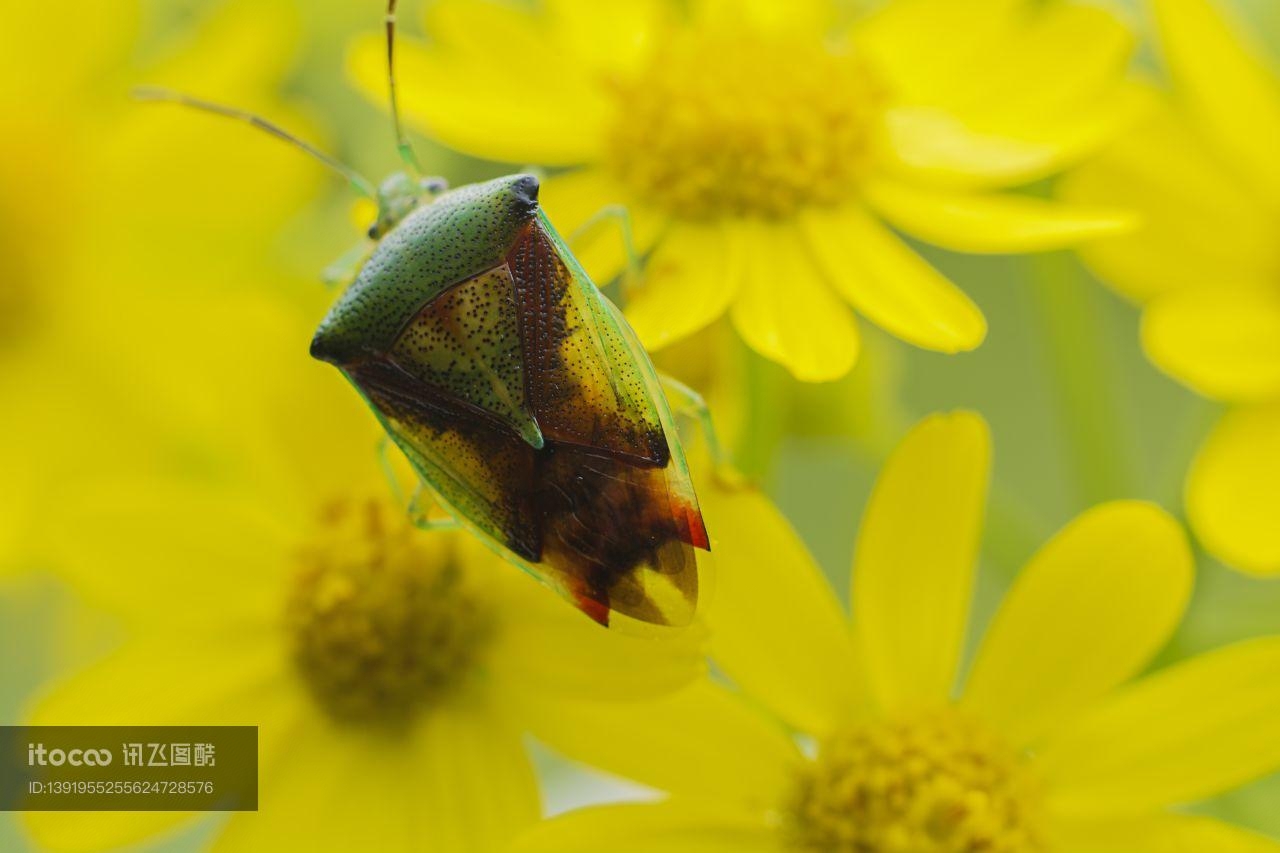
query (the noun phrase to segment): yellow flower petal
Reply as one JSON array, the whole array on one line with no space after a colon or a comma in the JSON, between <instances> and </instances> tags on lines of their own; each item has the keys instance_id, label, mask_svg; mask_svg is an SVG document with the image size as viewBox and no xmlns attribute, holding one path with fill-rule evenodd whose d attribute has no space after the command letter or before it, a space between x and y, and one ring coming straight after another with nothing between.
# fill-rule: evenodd
<instances>
[{"instance_id":1,"label":"yellow flower petal","mask_svg":"<svg viewBox=\"0 0 1280 853\"><path fill-rule=\"evenodd\" d=\"M397 47L398 90L404 116L433 137L456 150L475 156L518 164L575 165L592 161L599 152L609 104L588 73L556 58L560 54L528 13L496 3L468 3L454 1L432 4L441 20L470 15L476 20L447 28L450 37L471 31L472 40L464 44L423 46L405 39ZM387 104L386 46L382 35L370 35L354 40L348 53L348 72L357 87L378 105ZM489 27L496 17L509 36L499 39ZM527 56L538 56L537 63L526 62ZM510 46L495 51L495 45ZM479 36L483 44L472 43Z\"/></svg>"},{"instance_id":2,"label":"yellow flower petal","mask_svg":"<svg viewBox=\"0 0 1280 853\"><path fill-rule=\"evenodd\" d=\"M1051 172L1060 166L1064 157L1064 146L1051 141L1024 140L993 132L985 132L967 125L951 112L936 107L918 106L897 106L888 111L885 122L885 163L893 171L912 181L959 187L1007 186L1025 182Z\"/></svg>"},{"instance_id":3,"label":"yellow flower petal","mask_svg":"<svg viewBox=\"0 0 1280 853\"><path fill-rule=\"evenodd\" d=\"M1151 304L1143 315L1142 340L1148 356L1160 367L1199 392L1218 399L1240 401L1269 399L1280 395L1280 289L1204 288L1163 296Z\"/></svg>"},{"instance_id":4,"label":"yellow flower petal","mask_svg":"<svg viewBox=\"0 0 1280 853\"><path fill-rule=\"evenodd\" d=\"M816 736L829 732L866 708L865 681L857 666L847 620L822 573L786 519L759 492L703 482L698 488L717 564L721 568L710 612L712 653L716 663L736 684L793 726Z\"/></svg>"},{"instance_id":5,"label":"yellow flower petal","mask_svg":"<svg viewBox=\"0 0 1280 853\"><path fill-rule=\"evenodd\" d=\"M742 29L744 25L768 33L798 34L809 38L830 28L836 16L835 5L826 0L796 0L782 5L773 0L693 0L689 5L691 18L699 26L723 29Z\"/></svg>"},{"instance_id":6,"label":"yellow flower petal","mask_svg":"<svg viewBox=\"0 0 1280 853\"><path fill-rule=\"evenodd\" d=\"M140 844L170 831L194 819L190 813L170 811L154 811L140 812L109 811L89 812L85 811L65 812L23 812L19 818L23 828L40 851L67 853L98 851Z\"/></svg>"},{"instance_id":7,"label":"yellow flower petal","mask_svg":"<svg viewBox=\"0 0 1280 853\"><path fill-rule=\"evenodd\" d=\"M960 105L985 117L1002 119L1013 127L1054 111L1085 112L1123 76L1136 40L1133 30L1117 16L1115 7L1081 3L1052 2L1025 9L1016 26L1005 35L1001 48L973 56L956 76L955 85L964 89L966 101Z\"/></svg>"},{"instance_id":8,"label":"yellow flower petal","mask_svg":"<svg viewBox=\"0 0 1280 853\"><path fill-rule=\"evenodd\" d=\"M310 358L306 346L324 309L323 302L302 311L260 298L255 301L190 298L181 307L200 314L212 329L232 328L253 346L221 349L211 365L198 361L203 382L191 383L191 364L182 363L163 374L164 389L184 402L190 397L195 414L219 425L218 443L229 446L228 435L239 441L228 452L227 467L235 466L235 473L247 472L263 507L294 527L312 521L318 504L362 488L385 489L377 447L383 433L374 415L339 372ZM153 344L163 351L178 351L189 344L191 332L177 323L175 332ZM301 412L323 413L323 430L299 416ZM307 292L333 299L312 284Z\"/></svg>"},{"instance_id":9,"label":"yellow flower petal","mask_svg":"<svg viewBox=\"0 0 1280 853\"><path fill-rule=\"evenodd\" d=\"M705 631L698 626L653 637L637 637L603 629L528 576L494 555L470 539L459 542L461 558L473 572L482 569L481 560L493 569L485 583L493 608L500 613L501 627L485 664L489 676L500 691L507 693L575 696L590 700L645 697L673 691L705 675Z\"/></svg>"},{"instance_id":10,"label":"yellow flower petal","mask_svg":"<svg viewBox=\"0 0 1280 853\"><path fill-rule=\"evenodd\" d=\"M876 182L866 188L869 204L896 227L923 241L958 252L977 253L1018 253L1064 248L1092 239L1132 230L1137 223L1133 215L1113 209L1071 205L1014 194L991 195L925 190L898 183Z\"/></svg>"},{"instance_id":11,"label":"yellow flower petal","mask_svg":"<svg viewBox=\"0 0 1280 853\"><path fill-rule=\"evenodd\" d=\"M243 706L241 700L262 696L274 684L287 681L285 650L281 644L241 634L232 629L221 631L195 628L180 640L171 633L133 641L96 664L56 684L36 702L30 721L32 725L159 725L252 723L253 708Z\"/></svg>"},{"instance_id":12,"label":"yellow flower petal","mask_svg":"<svg viewBox=\"0 0 1280 853\"><path fill-rule=\"evenodd\" d=\"M1177 664L1126 689L1048 740L1037 758L1048 787L1048 806L1058 815L1076 817L1123 815L1204 799L1280 769L1280 742L1274 726L1280 717L1280 636L1244 642Z\"/></svg>"},{"instance_id":13,"label":"yellow flower petal","mask_svg":"<svg viewBox=\"0 0 1280 853\"><path fill-rule=\"evenodd\" d=\"M624 313L647 349L659 349L683 339L709 325L724 314L741 285L745 263L744 250L735 239L731 229L723 225L709 224L674 223L666 232L645 265L641 286L628 292Z\"/></svg>"},{"instance_id":14,"label":"yellow flower petal","mask_svg":"<svg viewBox=\"0 0 1280 853\"><path fill-rule=\"evenodd\" d=\"M655 40L661 36L660 28L671 18L673 10L664 0L618 0L605 4L590 0L547 0L542 5L547 13L549 36L568 55L573 57L583 76L624 73L634 69L644 58ZM484 49L491 49L491 42Z\"/></svg>"},{"instance_id":15,"label":"yellow flower petal","mask_svg":"<svg viewBox=\"0 0 1280 853\"><path fill-rule=\"evenodd\" d=\"M1276 521L1280 516L1280 404L1236 409L1226 414L1203 445L1190 471L1186 489L1186 504L1191 526L1206 549L1228 564L1245 571L1263 575L1280 574L1280 529Z\"/></svg>"},{"instance_id":16,"label":"yellow flower petal","mask_svg":"<svg viewBox=\"0 0 1280 853\"><path fill-rule=\"evenodd\" d=\"M357 740L338 736L331 723L321 717L318 710L303 707L285 743L275 754L261 757L258 811L234 813L212 840L212 849L223 853L303 846L319 851L340 849L339 844L375 844L381 849L408 848L401 833L402 815L393 805L396 797L388 797L386 767L370 767L383 752L371 743L368 763L361 760ZM362 835L357 843L349 803L354 802L373 808L362 816ZM384 798L380 805L371 796Z\"/></svg>"},{"instance_id":17,"label":"yellow flower petal","mask_svg":"<svg viewBox=\"0 0 1280 853\"><path fill-rule=\"evenodd\" d=\"M745 341L760 354L785 366L799 380L812 382L831 381L849 372L859 355L859 337L853 318L823 279L802 242L800 233L793 228L744 222L734 227L742 228L745 253L742 287L731 309L732 322Z\"/></svg>"},{"instance_id":18,"label":"yellow flower petal","mask_svg":"<svg viewBox=\"0 0 1280 853\"><path fill-rule=\"evenodd\" d=\"M152 70L161 72L162 78L154 81L184 89L193 85L201 92L201 85L229 94L242 90L271 93L295 63L295 50L300 47L304 12L294 4L277 0L233 0L215 8L187 34L190 44L164 52L164 61Z\"/></svg>"},{"instance_id":19,"label":"yellow flower petal","mask_svg":"<svg viewBox=\"0 0 1280 853\"><path fill-rule=\"evenodd\" d=\"M82 229L77 257L87 281L102 281L104 263L132 281L140 276L160 278L170 290L175 268L199 278L217 270L218 293L225 293L231 280L250 280L266 273L261 263L266 243L245 238L247 234L274 233L312 198L326 179L324 172L299 152L235 122L164 106L131 104L122 96L129 84L163 85L180 91L200 93L264 114L307 137L315 137L301 117L274 96L294 64L301 26L301 9L290 2L239 0L219 4L177 45L164 45L165 62L140 67L131 59L127 79L109 78L111 111L96 129L86 132L90 159L83 186L86 228ZM183 186L185 202L179 211L159 200L171 197L174 186ZM246 271L247 254L259 264ZM114 294L130 288L97 288Z\"/></svg>"},{"instance_id":20,"label":"yellow flower petal","mask_svg":"<svg viewBox=\"0 0 1280 853\"><path fill-rule=\"evenodd\" d=\"M1257 47L1246 42L1242 29L1234 25L1208 0L1153 0L1162 51L1178 86L1178 92L1222 152L1245 173L1256 177L1273 193L1280 194L1280 161L1275 154L1280 135L1280 82L1268 68Z\"/></svg>"},{"instance_id":21,"label":"yellow flower petal","mask_svg":"<svg viewBox=\"0 0 1280 853\"><path fill-rule=\"evenodd\" d=\"M1255 188L1231 172L1230 166L1216 156L1182 117L1163 107L1139 128L1125 135L1118 143L1069 174L1059 183L1058 196L1072 203L1120 207L1135 212L1142 226L1132 234L1100 240L1082 249L1085 259L1110 285L1131 298L1145 299L1178 289L1217 286L1222 283L1255 286L1267 285L1280 274L1274 252L1274 230L1270 225L1276 214L1258 197Z\"/></svg>"},{"instance_id":22,"label":"yellow flower petal","mask_svg":"<svg viewBox=\"0 0 1280 853\"><path fill-rule=\"evenodd\" d=\"M1106 822L1083 822L1068 824L1054 833L1054 841L1062 849L1077 853L1280 853L1280 843L1249 831L1206 817L1167 814Z\"/></svg>"},{"instance_id":23,"label":"yellow flower petal","mask_svg":"<svg viewBox=\"0 0 1280 853\"><path fill-rule=\"evenodd\" d=\"M703 681L663 698L641 702L578 702L532 697L521 714L534 735L567 757L684 798L730 804L737 808L760 811L774 807L789 787L802 756L784 730L754 710L726 689Z\"/></svg>"},{"instance_id":24,"label":"yellow flower petal","mask_svg":"<svg viewBox=\"0 0 1280 853\"><path fill-rule=\"evenodd\" d=\"M260 638L204 633L179 639L168 633L162 639L132 643L58 685L38 701L27 724L38 725L254 725L260 728L260 754L266 754L278 745L291 711L302 698L286 673L283 649ZM142 842L193 818L182 812L32 812L23 814L23 824L44 850L98 850Z\"/></svg>"},{"instance_id":25,"label":"yellow flower petal","mask_svg":"<svg viewBox=\"0 0 1280 853\"><path fill-rule=\"evenodd\" d=\"M1087 109L1077 105L1045 114L1044 108L983 115L980 110L924 104L903 104L887 110L879 161L887 172L912 183L968 190L1004 188L1025 184L1051 176L1110 142L1118 133L1136 124L1151 107L1151 96L1143 86L1126 84L1090 100ZM963 79L965 70L953 72Z\"/></svg>"},{"instance_id":26,"label":"yellow flower petal","mask_svg":"<svg viewBox=\"0 0 1280 853\"><path fill-rule=\"evenodd\" d=\"M274 630L282 603L284 574L293 542L265 513L256 501L219 497L200 489L177 487L161 481L121 482L84 488L65 506L47 547L57 561L59 570L81 593L127 619L171 625L235 625L239 630L268 636Z\"/></svg>"},{"instance_id":27,"label":"yellow flower petal","mask_svg":"<svg viewBox=\"0 0 1280 853\"><path fill-rule=\"evenodd\" d=\"M965 91L963 76L956 73L956 68L966 68L990 51L1012 31L1018 14L1023 12L1024 0L971 0L963 4L948 0L896 0L879 5L876 12L854 26L852 36L858 46L892 83L894 91L911 102L941 102Z\"/></svg>"},{"instance_id":28,"label":"yellow flower petal","mask_svg":"<svg viewBox=\"0 0 1280 853\"><path fill-rule=\"evenodd\" d=\"M973 413L960 412L926 418L904 439L882 469L864 516L854 556L853 592L854 626L873 692L881 707L889 711L934 706L950 698L963 645L986 498L990 461L990 437L985 421Z\"/></svg>"},{"instance_id":29,"label":"yellow flower petal","mask_svg":"<svg viewBox=\"0 0 1280 853\"><path fill-rule=\"evenodd\" d=\"M812 252L835 287L861 314L900 338L921 347L950 353L973 349L985 339L986 322L977 306L959 289L898 238L859 207L848 207L837 212L810 215L805 223Z\"/></svg>"},{"instance_id":30,"label":"yellow flower petal","mask_svg":"<svg viewBox=\"0 0 1280 853\"><path fill-rule=\"evenodd\" d=\"M540 804L534 775L519 735L480 707L438 709L410 732L392 734L341 727L315 715L295 734L269 772L263 772L259 811L235 814L213 844L220 853L294 849L317 851L381 850L495 851L504 849L513 837L536 821Z\"/></svg>"},{"instance_id":31,"label":"yellow flower petal","mask_svg":"<svg viewBox=\"0 0 1280 853\"><path fill-rule=\"evenodd\" d=\"M627 269L628 256L621 222L613 217L599 217L609 207L625 209L630 221L634 250L640 257L653 247L665 225L664 219L635 200L601 168L583 168L544 179L539 198L550 219L569 244L572 251L595 282L603 287ZM597 221L584 228L594 216Z\"/></svg>"},{"instance_id":32,"label":"yellow flower petal","mask_svg":"<svg viewBox=\"0 0 1280 853\"><path fill-rule=\"evenodd\" d=\"M4 10L0 36L0 51L6 70L0 88L8 104L13 97L36 98L41 106L49 106L49 98L83 97L87 87L99 84L127 58L139 26L141 4L114 0L86 0L77 4L76 15L67 17L59 33L60 62L48 62L48 46L32 36L47 27L48 19L42 10L31 4L8 4ZM42 68L38 87L21 71L38 66Z\"/></svg>"},{"instance_id":33,"label":"yellow flower petal","mask_svg":"<svg viewBox=\"0 0 1280 853\"><path fill-rule=\"evenodd\" d=\"M1078 517L1039 551L1022 573L989 628L978 655L962 703L989 722L992 728L1019 745L1027 744L1139 672L1168 639L1182 615L1191 592L1194 568L1190 551L1179 525L1158 507L1140 502L1117 502L1099 506Z\"/></svg>"},{"instance_id":34,"label":"yellow flower petal","mask_svg":"<svg viewBox=\"0 0 1280 853\"><path fill-rule=\"evenodd\" d=\"M593 853L606 848L613 853L784 853L786 848L779 833L758 816L747 816L710 808L704 803L690 804L678 800L653 803L633 803L586 808L543 822L520 838L512 849L512 853Z\"/></svg>"}]
</instances>

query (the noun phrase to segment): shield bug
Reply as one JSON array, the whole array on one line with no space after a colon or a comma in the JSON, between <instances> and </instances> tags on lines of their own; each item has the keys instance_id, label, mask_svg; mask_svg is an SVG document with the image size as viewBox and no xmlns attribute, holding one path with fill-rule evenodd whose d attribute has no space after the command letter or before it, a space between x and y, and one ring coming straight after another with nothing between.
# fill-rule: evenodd
<instances>
[{"instance_id":1,"label":"shield bug","mask_svg":"<svg viewBox=\"0 0 1280 853\"><path fill-rule=\"evenodd\" d=\"M709 551L709 543L668 401L653 365L618 309L597 289L538 204L538 179L525 173L448 190L440 178L423 178L400 121L395 86L395 0L390 0L386 17L390 102L397 144L406 168L374 188L365 178L258 116L159 89L139 93L144 99L173 101L242 120L295 144L347 178L355 188L378 203L378 217L356 258L348 285L321 323L311 343L310 354L337 367L358 391L419 476L422 488L453 520L558 592L597 622L679 627L693 621L701 588L698 550ZM432 526L424 506L413 510L424 526Z\"/></svg>"}]
</instances>

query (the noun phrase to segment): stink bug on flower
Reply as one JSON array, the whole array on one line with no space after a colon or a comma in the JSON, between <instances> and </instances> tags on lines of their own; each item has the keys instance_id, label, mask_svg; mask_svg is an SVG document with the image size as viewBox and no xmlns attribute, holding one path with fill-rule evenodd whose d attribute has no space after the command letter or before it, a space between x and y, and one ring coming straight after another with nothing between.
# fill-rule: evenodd
<instances>
[{"instance_id":1,"label":"stink bug on flower","mask_svg":"<svg viewBox=\"0 0 1280 853\"><path fill-rule=\"evenodd\" d=\"M662 381L619 310L596 288L539 206L537 178L518 174L451 190L439 178L423 178L399 120L394 69L395 0L389 0L386 21L391 110L399 150L406 166L376 189L358 174L258 116L166 91L141 90L141 98L175 102L249 122L296 145L340 173L378 205L378 219L368 231L374 247L361 247L350 284L321 323L310 346L312 356L335 365L357 389L421 479L421 487L452 519L558 592L599 623L609 625L616 614L644 625L680 627L693 622L702 584L696 548L709 552L709 542ZM423 526L439 526L416 500L412 510ZM688 390L669 382L688 402L699 403Z\"/></svg>"}]
</instances>

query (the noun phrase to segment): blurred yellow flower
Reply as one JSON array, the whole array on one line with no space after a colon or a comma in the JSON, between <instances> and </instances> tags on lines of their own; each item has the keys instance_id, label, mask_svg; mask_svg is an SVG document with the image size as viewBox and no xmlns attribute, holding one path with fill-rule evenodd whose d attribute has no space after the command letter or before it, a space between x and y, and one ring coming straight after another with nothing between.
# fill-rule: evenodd
<instances>
[{"instance_id":1,"label":"blurred yellow flower","mask_svg":"<svg viewBox=\"0 0 1280 853\"><path fill-rule=\"evenodd\" d=\"M631 639L600 628L463 533L416 531L392 496L376 456L377 423L342 380L296 345L310 331L289 314L264 306L246 321L244 345L266 369L243 376L231 390L253 408L239 414L241 468L220 487L170 479L113 480L77 490L49 536L57 563L85 598L121 615L129 640L102 662L56 686L35 706L32 723L99 724L250 724L259 726L260 806L256 813L236 813L214 834L214 850L395 850L494 851L539 815L539 793L522 738L528 717L551 721L563 696L627 698L673 690L704 672L699 631L660 640ZM37 842L48 849L102 849L149 839L191 818L181 813L27 813L23 819Z\"/></svg>"},{"instance_id":2,"label":"blurred yellow flower","mask_svg":"<svg viewBox=\"0 0 1280 853\"><path fill-rule=\"evenodd\" d=\"M313 197L324 177L296 153L234 125L130 101L129 87L144 80L211 92L278 114L285 110L275 91L293 59L297 13L290 2L231 2L197 21L192 30L145 36L143 4L129 0L84 0L63 20L51 22L47 10L31 4L5 4L0 15L0 246L6 269L0 280L0 397L7 401L0 436L0 569L30 562L30 528L34 508L53 499L62 479L87 460L64 451L95 442L94 467L149 465L166 454L190 452L176 427L210 411L195 375L235 358L210 343L216 333L234 329L234 315L191 311L192 292L257 288L265 271L279 278L281 265L270 262L274 234Z\"/></svg>"},{"instance_id":3,"label":"blurred yellow flower","mask_svg":"<svg viewBox=\"0 0 1280 853\"><path fill-rule=\"evenodd\" d=\"M1131 34L1112 14L1095 5L1021 0L898 0L855 24L841 23L835 3L695 0L683 14L675 2L548 0L536 11L489 0L443 0L429 6L430 47L405 43L402 78L405 113L431 135L459 151L510 163L579 168L548 178L542 197L596 279L608 282L627 264L622 231L594 214L625 207L637 250L649 255L642 281L628 296L627 313L646 346L654 350L695 332L727 312L746 343L806 381L832 380L848 372L859 354L859 331L843 302L906 341L945 353L973 349L986 335L984 315L963 293L906 245L887 225L937 245L964 252L1021 252L1059 247L1128 227L1128 217L1101 208L1078 207L1000 192L1053 174L1109 138L1134 104L1120 78L1132 48ZM385 90L384 48L373 35L354 44L350 67L361 88L380 97Z\"/></svg>"},{"instance_id":4,"label":"blurred yellow flower","mask_svg":"<svg viewBox=\"0 0 1280 853\"><path fill-rule=\"evenodd\" d=\"M1258 574L1280 574L1280 335L1280 80L1253 44L1207 0L1151 0L1161 48L1174 86L1169 103L1149 125L1130 135L1070 177L1062 189L1067 198L1084 203L1123 204L1141 213L1146 227L1132 235L1098 242L1083 253L1089 264L1118 291L1144 305L1142 336L1147 355L1161 368L1196 391L1232 406L1203 446L1187 480L1185 501L1191 524L1208 551L1231 565Z\"/></svg>"},{"instance_id":5,"label":"blurred yellow flower","mask_svg":"<svg viewBox=\"0 0 1280 853\"><path fill-rule=\"evenodd\" d=\"M901 351L884 335L869 335L864 339L860 359L852 371L834 382L819 384L790 383L784 371L760 360L737 338L726 319L718 320L701 333L676 342L653 355L656 367L698 391L714 416L714 426L719 442L736 465L754 477L767 478L776 464L778 444L788 437L835 439L881 459L893 440L910 421L898 399L901 373Z\"/></svg>"},{"instance_id":6,"label":"blurred yellow flower","mask_svg":"<svg viewBox=\"0 0 1280 853\"><path fill-rule=\"evenodd\" d=\"M955 687L963 658L989 467L989 437L983 420L964 413L928 418L903 441L883 469L863 519L852 574L852 626L803 546L781 518L750 494L706 496L709 512L737 505L721 525L723 581L711 618L713 658L740 692L704 682L665 698L614 710L583 703L553 746L670 794L662 802L606 806L568 814L534 829L517 848L524 853L569 853L608 848L627 851L800 851L883 853L1201 851L1252 853L1280 850L1280 845L1217 821L1170 812L1280 768L1280 637L1244 642L1136 679L1177 626L1191 591L1194 563L1177 523L1151 504L1106 503L1076 518L1033 557L989 625L958 699Z\"/></svg>"}]
</instances>

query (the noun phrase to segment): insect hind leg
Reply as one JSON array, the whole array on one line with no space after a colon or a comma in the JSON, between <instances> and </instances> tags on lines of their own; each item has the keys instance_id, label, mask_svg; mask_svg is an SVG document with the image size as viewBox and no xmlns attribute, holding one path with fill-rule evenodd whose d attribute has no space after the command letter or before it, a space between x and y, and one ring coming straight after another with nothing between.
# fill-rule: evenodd
<instances>
[{"instance_id":1,"label":"insect hind leg","mask_svg":"<svg viewBox=\"0 0 1280 853\"><path fill-rule=\"evenodd\" d=\"M635 236L631 215L627 207L620 204L611 204L603 207L589 217L568 236L567 242L571 248L599 225L606 222L614 222L619 229L626 257L625 279L628 284L638 282L642 266L642 259Z\"/></svg>"},{"instance_id":2,"label":"insect hind leg","mask_svg":"<svg viewBox=\"0 0 1280 853\"><path fill-rule=\"evenodd\" d=\"M686 417L696 421L702 434L713 464L718 471L730 467L729 457L718 437L710 410L702 395L682 382L664 373L659 373L658 378L674 415Z\"/></svg>"}]
</instances>

